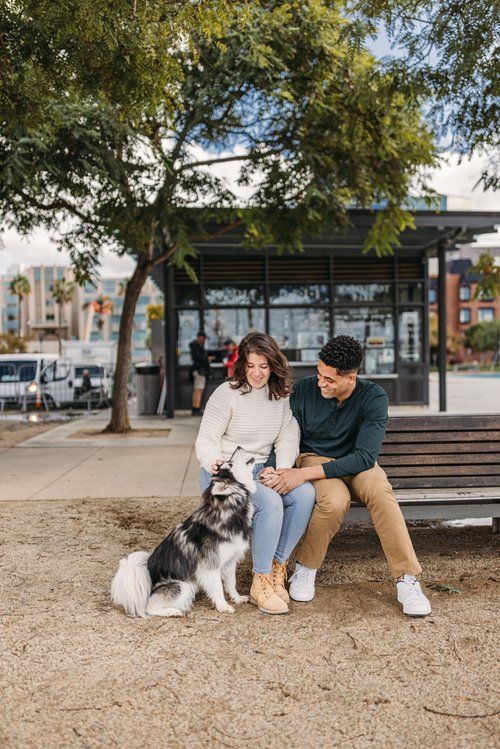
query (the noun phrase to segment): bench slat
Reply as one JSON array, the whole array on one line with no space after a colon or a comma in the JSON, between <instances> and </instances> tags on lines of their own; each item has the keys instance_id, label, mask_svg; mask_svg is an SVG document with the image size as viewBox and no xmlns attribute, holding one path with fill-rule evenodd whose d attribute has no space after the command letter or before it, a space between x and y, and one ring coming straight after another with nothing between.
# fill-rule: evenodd
<instances>
[{"instance_id":1,"label":"bench slat","mask_svg":"<svg viewBox=\"0 0 500 749\"><path fill-rule=\"evenodd\" d=\"M460 488L474 488L483 486L488 487L495 483L498 483L498 477L496 477L496 482L494 478L490 476L485 476L465 477L461 476L441 477L420 477L416 476L411 478L407 477L395 477L391 479L391 483L394 489L402 489L407 488L415 489L438 488L451 488L455 487Z\"/></svg>"},{"instance_id":2,"label":"bench slat","mask_svg":"<svg viewBox=\"0 0 500 749\"><path fill-rule=\"evenodd\" d=\"M417 454L395 455L382 455L379 461L382 466L386 468L390 466L416 466L427 465L436 467L436 472L439 472L436 466L451 465L461 465L474 466L488 464L498 464L500 460L500 453L497 454L490 452L483 453L469 452L468 453L450 454Z\"/></svg>"},{"instance_id":3,"label":"bench slat","mask_svg":"<svg viewBox=\"0 0 500 749\"><path fill-rule=\"evenodd\" d=\"M455 431L479 429L477 430L483 430L487 429L500 430L500 415L456 415L450 416L446 415L406 416L399 416L389 417L387 431L395 432L406 431L440 431L443 429Z\"/></svg>"},{"instance_id":4,"label":"bench slat","mask_svg":"<svg viewBox=\"0 0 500 749\"><path fill-rule=\"evenodd\" d=\"M493 431L480 430L476 431L467 431L456 433L447 431L399 433L394 432L385 434L384 441L388 444L397 442L398 444L420 442L448 442L453 441L453 437L456 438L457 443L466 442L483 442L500 441L500 431Z\"/></svg>"},{"instance_id":5,"label":"bench slat","mask_svg":"<svg viewBox=\"0 0 500 749\"><path fill-rule=\"evenodd\" d=\"M435 466L402 466L388 467L387 473L390 477L405 476L436 476L440 477L449 476L464 476L473 477L482 475L486 475L490 476L490 483L493 483L493 477L497 477L496 484L500 475L500 463L488 465L475 465L471 466L467 465Z\"/></svg>"},{"instance_id":6,"label":"bench slat","mask_svg":"<svg viewBox=\"0 0 500 749\"><path fill-rule=\"evenodd\" d=\"M398 455L408 455L411 450L411 454L439 455L456 454L465 453L469 454L473 450L483 453L496 453L500 455L500 442L494 441L489 442L481 442L476 445L469 443L442 442L434 443L413 443L410 445L395 443L383 444L381 452L381 456Z\"/></svg>"}]
</instances>

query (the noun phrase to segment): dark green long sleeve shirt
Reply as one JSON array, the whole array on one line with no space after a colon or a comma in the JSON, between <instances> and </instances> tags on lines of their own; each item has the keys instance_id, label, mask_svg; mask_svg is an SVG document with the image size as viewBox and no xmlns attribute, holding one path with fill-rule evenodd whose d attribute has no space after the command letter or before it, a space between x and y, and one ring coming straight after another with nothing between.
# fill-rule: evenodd
<instances>
[{"instance_id":1,"label":"dark green long sleeve shirt","mask_svg":"<svg viewBox=\"0 0 500 749\"><path fill-rule=\"evenodd\" d=\"M330 478L338 478L355 475L373 467L379 455L383 440L388 416L388 397L384 390L374 382L358 378L353 393L340 405L335 398L326 400L321 394L315 375L301 379L295 384L290 403L294 415L298 422L301 432L300 451L336 459L324 465L325 477Z\"/></svg>"}]
</instances>

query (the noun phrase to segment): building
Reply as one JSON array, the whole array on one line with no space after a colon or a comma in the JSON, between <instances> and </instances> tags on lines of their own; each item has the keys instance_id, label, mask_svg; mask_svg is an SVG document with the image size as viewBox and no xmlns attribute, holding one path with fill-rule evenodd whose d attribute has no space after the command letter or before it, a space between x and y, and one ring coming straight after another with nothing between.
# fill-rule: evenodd
<instances>
[{"instance_id":1,"label":"building","mask_svg":"<svg viewBox=\"0 0 500 749\"><path fill-rule=\"evenodd\" d=\"M454 351L449 354L450 363L468 362L477 359L477 354L466 349L462 342L465 332L469 327L478 323L491 321L500 319L500 298L483 300L475 300L474 296L477 286L478 278L470 272L479 254L479 250L469 251L473 245L468 245L463 252L464 256L449 260L446 267L446 294L447 328L450 340L455 342ZM436 274L431 274L429 293L429 310L430 318L437 315L438 291L438 283Z\"/></svg>"},{"instance_id":2,"label":"building","mask_svg":"<svg viewBox=\"0 0 500 749\"><path fill-rule=\"evenodd\" d=\"M107 341L118 341L120 320L123 304L124 285L127 279L116 277L97 280L96 285L89 283L78 289L77 306L79 338L83 340L92 341L102 340ZM151 304L160 304L163 300L162 295L152 278L147 278L138 301L134 318L134 328L132 336L132 358L134 362L150 360L151 354L148 344L149 333L147 325L147 307ZM107 302L108 314L100 315L96 312L92 303L99 299Z\"/></svg>"},{"instance_id":3,"label":"building","mask_svg":"<svg viewBox=\"0 0 500 749\"><path fill-rule=\"evenodd\" d=\"M117 341L123 301L123 292L126 279L120 277L99 279L95 284L88 283L83 287L76 286L71 301L62 305L60 322L58 307L51 296L51 287L55 280L64 279L74 281L72 269L66 266L47 266L41 265L18 269L0 277L0 332L18 333L18 298L10 293L9 284L15 274L20 272L29 279L31 293L21 302L22 335L28 339L29 350L56 353L58 349L59 329L63 340ZM147 305L163 303L162 294L152 279L148 278L138 300L134 322L132 357L134 361L150 360L151 354L148 344ZM100 315L95 311L92 303L100 298L107 299L110 314Z\"/></svg>"},{"instance_id":4,"label":"building","mask_svg":"<svg viewBox=\"0 0 500 749\"><path fill-rule=\"evenodd\" d=\"M499 214L452 211L415 211L416 230L406 230L401 237L401 245L391 257L379 258L362 254L363 242L375 218L374 211L352 210L350 214L351 228L334 235L304 239L304 253L281 256L274 245L257 252L246 251L243 246L243 229L239 227L222 234L220 228L212 227L217 238L193 243L199 254L194 267L200 282L197 286L183 271L167 264L154 270L157 283L167 291L165 361L173 386L166 395L172 399L166 409L189 407L191 386L189 379L189 343L202 328L208 336L207 349L215 358L214 375L207 389L207 396L223 379L222 342L227 336L237 340L251 330L265 331L274 336L292 364L295 378L313 374L319 348L330 335L350 334L364 345L365 353L362 375L378 381L385 388L393 404L427 404L429 364L428 257L453 247L458 236L467 241L475 234L491 230L500 219Z\"/></svg>"},{"instance_id":5,"label":"building","mask_svg":"<svg viewBox=\"0 0 500 749\"><path fill-rule=\"evenodd\" d=\"M75 310L75 301L76 291L72 301L62 304L60 308L53 299L51 290L54 282L63 279L72 283L74 279L71 269L66 266L50 266L41 265L27 267L22 272L28 279L32 292L22 300L22 326L23 336L39 343L46 351L51 342L57 342L60 334L63 340L78 336L77 317ZM54 343L50 348L54 349Z\"/></svg>"},{"instance_id":6,"label":"building","mask_svg":"<svg viewBox=\"0 0 500 749\"><path fill-rule=\"evenodd\" d=\"M0 334L5 333L18 334L19 328L19 319L18 321L19 310L18 297L10 293L10 282L16 273L9 271L8 273L0 277Z\"/></svg>"}]
</instances>

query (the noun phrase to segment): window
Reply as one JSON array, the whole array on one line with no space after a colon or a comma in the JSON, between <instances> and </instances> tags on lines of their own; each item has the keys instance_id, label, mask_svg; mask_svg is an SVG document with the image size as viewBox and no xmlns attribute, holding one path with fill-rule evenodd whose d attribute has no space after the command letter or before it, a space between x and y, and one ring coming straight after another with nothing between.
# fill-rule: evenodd
<instances>
[{"instance_id":1,"label":"window","mask_svg":"<svg viewBox=\"0 0 500 749\"><path fill-rule=\"evenodd\" d=\"M28 382L32 380L36 377L37 365L36 361L3 360L0 364L0 382Z\"/></svg>"},{"instance_id":2,"label":"window","mask_svg":"<svg viewBox=\"0 0 500 749\"><path fill-rule=\"evenodd\" d=\"M336 310L334 324L334 335L349 335L357 339L365 349L363 369L364 374L375 374L392 373L394 369L394 323L393 312L391 308L363 308L340 309Z\"/></svg>"},{"instance_id":3,"label":"window","mask_svg":"<svg viewBox=\"0 0 500 749\"><path fill-rule=\"evenodd\" d=\"M286 304L299 305L315 305L328 304L330 300L329 289L328 284L271 284L269 291L269 301L271 305L282 305Z\"/></svg>"},{"instance_id":4,"label":"window","mask_svg":"<svg viewBox=\"0 0 500 749\"><path fill-rule=\"evenodd\" d=\"M470 301L471 297L471 290L469 285L461 285L459 289L459 297L460 301Z\"/></svg>"},{"instance_id":5,"label":"window","mask_svg":"<svg viewBox=\"0 0 500 749\"><path fill-rule=\"evenodd\" d=\"M424 296L424 287L423 283L417 282L410 283L400 283L398 286L398 291L399 301L405 303L412 303L410 302L418 303L423 302Z\"/></svg>"},{"instance_id":6,"label":"window","mask_svg":"<svg viewBox=\"0 0 500 749\"><path fill-rule=\"evenodd\" d=\"M429 304L435 304L437 301L437 291L436 289L431 287L429 290Z\"/></svg>"},{"instance_id":7,"label":"window","mask_svg":"<svg viewBox=\"0 0 500 749\"><path fill-rule=\"evenodd\" d=\"M494 321L495 317L495 312L494 308L488 308L484 307L478 309L478 322L487 322Z\"/></svg>"},{"instance_id":8,"label":"window","mask_svg":"<svg viewBox=\"0 0 500 749\"><path fill-rule=\"evenodd\" d=\"M334 301L339 302L391 302L393 299L393 287L389 284L370 283L364 284L352 284L338 284L335 288L334 297Z\"/></svg>"},{"instance_id":9,"label":"window","mask_svg":"<svg viewBox=\"0 0 500 749\"><path fill-rule=\"evenodd\" d=\"M422 358L422 312L419 308L411 310L401 310L399 313L399 360L406 362L420 362Z\"/></svg>"},{"instance_id":10,"label":"window","mask_svg":"<svg viewBox=\"0 0 500 749\"><path fill-rule=\"evenodd\" d=\"M316 362L319 351L329 337L329 311L325 309L296 309L284 308L282 309L271 309L269 314L270 324L270 333L275 339L290 361Z\"/></svg>"},{"instance_id":11,"label":"window","mask_svg":"<svg viewBox=\"0 0 500 749\"><path fill-rule=\"evenodd\" d=\"M230 338L235 339L237 343L248 333L252 331L265 331L265 313L263 308L241 308L237 309L225 308L207 310L204 317L205 321L205 332L207 336L206 350L223 350L223 343L225 339ZM193 340L197 331L194 331L194 335L189 340Z\"/></svg>"},{"instance_id":12,"label":"window","mask_svg":"<svg viewBox=\"0 0 500 749\"><path fill-rule=\"evenodd\" d=\"M183 310L178 312L178 344L179 364L183 365L187 365L191 364L191 360L189 348L189 343L196 338L196 334L200 329L200 319L198 310Z\"/></svg>"},{"instance_id":13,"label":"window","mask_svg":"<svg viewBox=\"0 0 500 749\"><path fill-rule=\"evenodd\" d=\"M211 306L230 305L262 305L264 302L264 290L263 286L239 286L221 285L217 286L206 287L204 291L206 304Z\"/></svg>"},{"instance_id":14,"label":"window","mask_svg":"<svg viewBox=\"0 0 500 749\"><path fill-rule=\"evenodd\" d=\"M459 310L459 320L460 324L469 324L471 321L471 312L470 308L465 308L465 307Z\"/></svg>"}]
</instances>

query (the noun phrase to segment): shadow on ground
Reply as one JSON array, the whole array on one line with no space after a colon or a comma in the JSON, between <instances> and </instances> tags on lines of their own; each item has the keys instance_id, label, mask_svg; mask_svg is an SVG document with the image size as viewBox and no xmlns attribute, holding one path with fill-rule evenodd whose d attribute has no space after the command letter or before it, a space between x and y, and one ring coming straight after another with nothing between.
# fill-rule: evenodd
<instances>
[{"instance_id":1,"label":"shadow on ground","mask_svg":"<svg viewBox=\"0 0 500 749\"><path fill-rule=\"evenodd\" d=\"M495 659L498 601L497 539L487 527L455 528L414 527L411 532L426 579L455 584L461 595L429 591L434 615L422 620L404 618L399 609L377 538L371 529L345 529L337 540L318 579L318 596L312 604L295 605L289 617L267 617L246 604L233 615L218 614L201 599L189 616L180 620L132 620L111 606L108 593L110 580L120 556L136 548L151 549L171 526L194 508L195 499L108 501L4 503L1 508L0 617L2 628L1 747L158 749L228 747L285 749L291 747L402 747L492 747L499 694ZM247 559L238 572L240 593L249 589L250 566Z\"/></svg>"}]
</instances>

